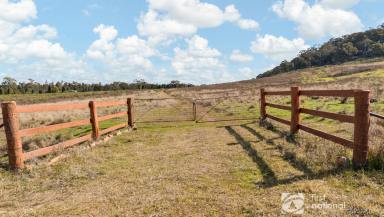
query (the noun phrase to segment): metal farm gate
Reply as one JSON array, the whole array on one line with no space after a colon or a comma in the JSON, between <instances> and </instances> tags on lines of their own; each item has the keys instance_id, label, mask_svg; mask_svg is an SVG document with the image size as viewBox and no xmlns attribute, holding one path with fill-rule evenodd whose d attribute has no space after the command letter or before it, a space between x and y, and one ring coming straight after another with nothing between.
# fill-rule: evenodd
<instances>
[{"instance_id":1,"label":"metal farm gate","mask_svg":"<svg viewBox=\"0 0 384 217\"><path fill-rule=\"evenodd\" d=\"M186 98L143 98L141 99L139 98L134 100L134 105L135 123L144 123L167 122L175 122L190 121L194 121L193 104L193 100Z\"/></svg>"},{"instance_id":2,"label":"metal farm gate","mask_svg":"<svg viewBox=\"0 0 384 217\"><path fill-rule=\"evenodd\" d=\"M173 122L194 121L197 123L239 120L254 120L258 118L259 110L259 98L255 95L241 95L239 96L231 96L211 98L201 98L197 99L187 98L139 98L134 100L134 109L135 123Z\"/></svg>"},{"instance_id":3,"label":"metal farm gate","mask_svg":"<svg viewBox=\"0 0 384 217\"><path fill-rule=\"evenodd\" d=\"M258 118L259 108L259 98L254 93L249 95L230 96L211 98L207 98L195 99L196 109L196 122L200 123L205 122L216 122L220 121L241 120L252 120Z\"/></svg>"}]
</instances>

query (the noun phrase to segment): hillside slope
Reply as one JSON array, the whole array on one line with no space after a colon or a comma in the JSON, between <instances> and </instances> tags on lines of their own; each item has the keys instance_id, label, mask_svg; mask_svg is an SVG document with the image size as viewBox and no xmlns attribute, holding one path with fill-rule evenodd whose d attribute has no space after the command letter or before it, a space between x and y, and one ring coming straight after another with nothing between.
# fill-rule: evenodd
<instances>
[{"instance_id":1,"label":"hillside slope","mask_svg":"<svg viewBox=\"0 0 384 217\"><path fill-rule=\"evenodd\" d=\"M284 61L278 66L258 76L258 78L265 77L288 72L294 70L302 69L312 67L329 65L340 64L350 61L361 59L384 57L384 24L375 29L372 29L362 32L355 33L337 38L333 38L319 47L312 47L306 50L300 52L300 53L297 57L290 61Z\"/></svg>"},{"instance_id":2,"label":"hillside slope","mask_svg":"<svg viewBox=\"0 0 384 217\"><path fill-rule=\"evenodd\" d=\"M315 67L299 70L292 71L268 77L225 83L209 85L205 85L189 88L184 90L188 92L200 92L209 90L212 91L231 91L235 94L242 91L246 91L252 89L268 88L271 89L286 89L294 85L309 89L329 88L344 89L370 89L376 94L377 91L380 96L384 89L383 85L384 79L384 58L376 58L374 59L364 60L348 62L340 65L331 65L319 67ZM178 92L177 88L172 90L168 90L167 92Z\"/></svg>"}]
</instances>

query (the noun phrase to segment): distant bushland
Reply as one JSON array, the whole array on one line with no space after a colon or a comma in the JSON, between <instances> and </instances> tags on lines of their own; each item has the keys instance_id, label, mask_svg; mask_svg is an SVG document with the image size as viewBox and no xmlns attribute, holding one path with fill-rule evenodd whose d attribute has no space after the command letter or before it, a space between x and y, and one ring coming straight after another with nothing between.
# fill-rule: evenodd
<instances>
[{"instance_id":1,"label":"distant bushland","mask_svg":"<svg viewBox=\"0 0 384 217\"><path fill-rule=\"evenodd\" d=\"M312 47L306 50L300 52L300 53L297 57L290 61L285 60L278 66L258 76L258 78L267 77L295 70L313 67L339 64L364 58L369 58L384 57L384 23L378 27L378 28L343 36L338 38L333 38L319 47Z\"/></svg>"},{"instance_id":2,"label":"distant bushland","mask_svg":"<svg viewBox=\"0 0 384 217\"><path fill-rule=\"evenodd\" d=\"M76 92L83 92L106 91L133 90L150 89L166 89L173 88L192 87L192 84L188 84L182 83L176 80L172 81L167 84L158 84L148 83L143 80L137 80L131 83L121 82L115 82L106 84L98 83L81 83L73 81L74 82L50 82L40 83L30 79L26 82L18 82L14 79L10 77L5 77L0 85L0 94L34 94L53 93Z\"/></svg>"}]
</instances>

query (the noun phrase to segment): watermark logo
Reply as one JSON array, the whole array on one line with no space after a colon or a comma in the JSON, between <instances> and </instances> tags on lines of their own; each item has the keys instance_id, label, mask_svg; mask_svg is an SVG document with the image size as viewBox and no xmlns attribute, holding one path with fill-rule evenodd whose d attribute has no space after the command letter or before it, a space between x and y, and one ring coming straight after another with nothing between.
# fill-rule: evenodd
<instances>
[{"instance_id":1,"label":"watermark logo","mask_svg":"<svg viewBox=\"0 0 384 217\"><path fill-rule=\"evenodd\" d=\"M341 203L330 203L326 196L324 195L311 194L307 195L307 201L305 204L305 198L304 193L281 193L281 204L282 202L281 213L284 214L304 214L304 210L342 210L347 208L345 202Z\"/></svg>"},{"instance_id":2,"label":"watermark logo","mask_svg":"<svg viewBox=\"0 0 384 217\"><path fill-rule=\"evenodd\" d=\"M282 193L281 196L281 200L282 204L281 211L282 214L303 214L304 212L304 194L302 193L293 194L289 193Z\"/></svg>"}]
</instances>

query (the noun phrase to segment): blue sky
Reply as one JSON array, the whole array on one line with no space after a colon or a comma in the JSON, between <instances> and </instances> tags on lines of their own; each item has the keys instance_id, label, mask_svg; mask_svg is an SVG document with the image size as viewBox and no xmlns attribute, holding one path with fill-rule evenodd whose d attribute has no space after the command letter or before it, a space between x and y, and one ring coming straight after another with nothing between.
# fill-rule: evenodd
<instances>
[{"instance_id":1,"label":"blue sky","mask_svg":"<svg viewBox=\"0 0 384 217\"><path fill-rule=\"evenodd\" d=\"M19 80L56 81L103 82L122 81L131 82L138 79L159 83L175 80L197 84L226 82L253 78L284 60L293 58L299 51L322 43L330 38L375 27L384 22L383 10L384 0L265 0L261 1L239 0L120 0L99 1L91 0L24 0L18 1L0 0L0 76L10 76Z\"/></svg>"}]
</instances>

